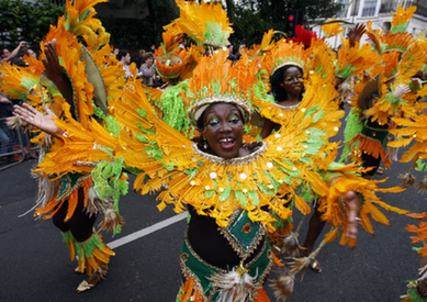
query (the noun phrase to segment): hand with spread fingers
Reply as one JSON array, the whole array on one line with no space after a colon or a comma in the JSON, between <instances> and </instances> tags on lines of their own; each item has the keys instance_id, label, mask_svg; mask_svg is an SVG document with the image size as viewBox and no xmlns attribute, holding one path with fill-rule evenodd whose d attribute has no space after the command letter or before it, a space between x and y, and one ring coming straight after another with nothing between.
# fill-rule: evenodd
<instances>
[{"instance_id":1,"label":"hand with spread fingers","mask_svg":"<svg viewBox=\"0 0 427 302\"><path fill-rule=\"evenodd\" d=\"M24 121L33 126L47 133L52 134L56 134L59 132L59 128L57 126L54 121L55 114L46 107L46 115L34 108L28 104L24 103L23 105L15 105L13 111L14 115L20 118Z\"/></svg>"},{"instance_id":2,"label":"hand with spread fingers","mask_svg":"<svg viewBox=\"0 0 427 302\"><path fill-rule=\"evenodd\" d=\"M348 36L349 42L351 47L353 47L355 46L357 42L359 42L363 34L365 33L366 29L365 25L363 24L357 24L356 26L349 31Z\"/></svg>"},{"instance_id":3,"label":"hand with spread fingers","mask_svg":"<svg viewBox=\"0 0 427 302\"><path fill-rule=\"evenodd\" d=\"M66 100L70 103L72 102L73 94L71 84L64 71L63 67L59 64L59 59L56 52L56 41L52 40L46 44L44 49L45 57L42 61L45 68L45 74L55 85L61 93Z\"/></svg>"}]
</instances>

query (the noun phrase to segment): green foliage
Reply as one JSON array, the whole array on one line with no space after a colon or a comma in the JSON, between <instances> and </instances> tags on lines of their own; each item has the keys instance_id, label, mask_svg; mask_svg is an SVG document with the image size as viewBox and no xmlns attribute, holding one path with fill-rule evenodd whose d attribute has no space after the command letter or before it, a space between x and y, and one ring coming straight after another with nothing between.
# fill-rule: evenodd
<instances>
[{"instance_id":1,"label":"green foliage","mask_svg":"<svg viewBox=\"0 0 427 302\"><path fill-rule=\"evenodd\" d=\"M116 47L129 50L137 50L142 48L146 49L152 45L159 45L161 41L161 35L163 31L163 27L174 19L178 17L178 9L173 0L147 0L146 3L148 11L148 16L143 19L135 19L111 18L111 16L99 16L106 29L111 35L111 43Z\"/></svg>"},{"instance_id":2,"label":"green foliage","mask_svg":"<svg viewBox=\"0 0 427 302\"><path fill-rule=\"evenodd\" d=\"M42 40L43 36L48 32L50 24L56 23L57 17L64 13L63 6L55 4L51 1L45 0L40 0L31 2L22 0L0 0L0 47L15 47L20 41L24 40L30 43L32 47L36 48L38 43Z\"/></svg>"},{"instance_id":3,"label":"green foliage","mask_svg":"<svg viewBox=\"0 0 427 302\"><path fill-rule=\"evenodd\" d=\"M339 10L339 5L332 0L243 0L235 4L232 0L227 0L228 13L235 32L231 38L234 43L245 43L249 45L260 42L263 33L271 28L284 32L290 35L293 27L293 23L303 24L310 20L331 17ZM34 49L48 31L50 24L55 24L57 17L63 13L63 6L48 0L40 0L31 2L24 0L0 0L0 46L15 47L20 40L25 40L31 43ZM178 16L178 9L172 0L147 0L147 6L149 13L145 19L129 19L111 18L111 16L99 16L105 27L111 34L112 44L118 47L133 50L141 48L146 48L152 44L159 45L161 40L161 34L164 26ZM288 18L291 14L296 20L292 23Z\"/></svg>"},{"instance_id":4,"label":"green foliage","mask_svg":"<svg viewBox=\"0 0 427 302\"><path fill-rule=\"evenodd\" d=\"M228 13L232 23L235 32L232 36L233 43L244 43L248 45L260 42L263 33L269 29L273 29L284 32L288 35L292 34L293 24L305 24L309 21L317 19L328 18L336 14L341 6L332 0L243 0L233 5L229 5L233 1L226 1L228 5ZM292 15L294 19L291 21L287 18Z\"/></svg>"}]
</instances>

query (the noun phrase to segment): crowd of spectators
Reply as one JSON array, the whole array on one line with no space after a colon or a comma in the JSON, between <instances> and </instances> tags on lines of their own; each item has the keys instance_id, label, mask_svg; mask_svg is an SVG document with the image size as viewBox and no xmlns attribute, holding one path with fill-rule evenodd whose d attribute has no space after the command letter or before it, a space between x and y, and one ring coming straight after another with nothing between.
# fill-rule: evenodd
<instances>
[{"instance_id":1,"label":"crowd of spectators","mask_svg":"<svg viewBox=\"0 0 427 302\"><path fill-rule=\"evenodd\" d=\"M117 58L122 64L127 76L131 76L130 65L134 63L138 71L137 75L141 80L144 84L153 87L162 87L165 83L163 79L159 75L156 68L155 63L155 54L154 56L155 47L156 46L152 45L149 50L142 49L136 52L134 52L116 48L114 52ZM239 60L243 48L245 48L245 44L241 44L235 48L231 43L228 47L229 54L228 59L232 61L236 61Z\"/></svg>"},{"instance_id":2,"label":"crowd of spectators","mask_svg":"<svg viewBox=\"0 0 427 302\"><path fill-rule=\"evenodd\" d=\"M123 65L123 67L127 76L131 76L130 65L135 64L137 71L137 76L145 85L153 87L161 87L164 83L158 73L155 64L155 60L154 53L155 47L156 46L152 45L149 51L142 49L136 52L127 51L127 50L115 48L114 52L117 58Z\"/></svg>"},{"instance_id":3,"label":"crowd of spectators","mask_svg":"<svg viewBox=\"0 0 427 302\"><path fill-rule=\"evenodd\" d=\"M25 62L23 60L23 56L25 55L29 55L35 57L36 53L30 48L28 43L25 41L21 41L16 48L11 51L7 48L3 48L1 53L0 62L2 62L6 61L16 65L23 66L25 66Z\"/></svg>"},{"instance_id":4,"label":"crowd of spectators","mask_svg":"<svg viewBox=\"0 0 427 302\"><path fill-rule=\"evenodd\" d=\"M13 108L13 104L17 102L17 100L12 100L3 95L0 90L0 167L7 165L14 161L30 156L31 158L35 155L31 153L29 139L27 132L20 128L16 129L12 129L8 126L7 121L12 115ZM27 42L21 41L15 49L11 50L7 48L2 49L0 57L0 62L8 62L11 64L19 66L25 66L23 55L36 56L35 52L30 48Z\"/></svg>"}]
</instances>

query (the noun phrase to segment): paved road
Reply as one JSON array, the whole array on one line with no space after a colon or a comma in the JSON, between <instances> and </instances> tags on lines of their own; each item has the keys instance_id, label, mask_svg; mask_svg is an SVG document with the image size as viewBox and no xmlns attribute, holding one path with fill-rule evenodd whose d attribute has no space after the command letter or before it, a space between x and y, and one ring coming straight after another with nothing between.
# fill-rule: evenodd
<instances>
[{"instance_id":1,"label":"paved road","mask_svg":"<svg viewBox=\"0 0 427 302\"><path fill-rule=\"evenodd\" d=\"M34 221L30 214L22 218L16 217L32 206L37 186L30 176L29 170L34 162L27 162L0 173L0 301L144 301L153 302L174 301L180 280L178 261L178 255L185 229L185 221L179 222L115 249L117 256L112 259L110 274L107 280L91 291L78 295L73 291L82 277L72 272L73 267L68 260L68 255L59 233L50 222ZM410 221L406 218L391 214L391 227L377 226L374 238L362 233L355 251L332 244L325 249L319 259L323 268L323 273L318 274L307 272L303 280L297 283L295 295L288 301L345 302L398 301L399 295L405 291L405 281L415 276L417 265L416 254L410 250L408 235L403 228ZM122 236L132 233L175 215L170 210L159 214L155 207L154 197L141 197L131 193L121 203L122 213L126 220ZM403 193L387 196L387 200L395 205L416 210L426 209L426 195L420 195L412 188ZM387 173L391 183L398 183L396 176L406 168L399 165ZM115 240L107 237L107 241Z\"/></svg>"}]
</instances>

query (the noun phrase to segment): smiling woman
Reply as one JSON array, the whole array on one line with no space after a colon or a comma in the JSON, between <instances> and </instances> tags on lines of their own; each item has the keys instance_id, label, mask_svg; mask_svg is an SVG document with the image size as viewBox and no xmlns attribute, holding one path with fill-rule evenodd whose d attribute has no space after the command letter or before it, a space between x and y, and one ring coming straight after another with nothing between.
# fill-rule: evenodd
<instances>
[{"instance_id":1,"label":"smiling woman","mask_svg":"<svg viewBox=\"0 0 427 302\"><path fill-rule=\"evenodd\" d=\"M216 103L211 105L207 108L199 119L201 122L197 123L202 125L201 131L203 140L203 147L208 147L206 151L223 158L228 159L240 156L244 156L246 149L243 149L243 142L244 120L242 115L242 111L238 110L237 105L226 103Z\"/></svg>"},{"instance_id":2,"label":"smiling woman","mask_svg":"<svg viewBox=\"0 0 427 302\"><path fill-rule=\"evenodd\" d=\"M281 67L275 71L272 75L270 79L271 85L271 89L277 103L284 106L291 106L295 105L301 101L304 90L303 77L303 69L296 65L289 64Z\"/></svg>"},{"instance_id":3,"label":"smiling woman","mask_svg":"<svg viewBox=\"0 0 427 302\"><path fill-rule=\"evenodd\" d=\"M33 172L43 177L42 199L36 213L45 218L52 218L56 226L62 230L72 257L78 256L79 271L88 273L88 278L80 289L87 290L103 280L112 252L97 233L107 228L119 232L123 221L119 213L119 198L128 192L127 171L136 175L133 188L142 195L158 191L158 207L160 211L171 205L177 214L189 210L188 229L178 258L184 280L176 301L257 302L269 301L263 286L273 264L283 264L277 257L284 257L286 236L290 233L295 209L305 215L311 212L310 202L315 200L322 221L331 225L331 229L324 237L321 246L340 235L340 244L351 246L356 244L358 217L368 232L374 232L370 218L385 224L389 223L378 207L404 214L408 212L389 205L378 198L376 192L400 192L399 188L378 188L378 182L360 176L358 166L333 162L339 146L328 141L336 133L342 116L333 100L337 94L329 72L334 69L332 57L315 55L326 53L321 43L318 52L311 54L311 66L303 64L307 55L301 45L281 41L269 52L243 53L237 62L228 61L228 51L213 49L225 45L231 30L220 3L178 1L182 15L168 27L177 37L185 34L204 50L189 78L172 89L153 93L132 77L125 79L123 70L108 44L108 35L94 16L93 5L104 0L67 1L67 13L50 32L45 41L57 40L44 50L40 60L31 60L27 68L15 69L7 65L0 66L8 72L7 81L0 81L10 93L18 93L34 106L18 106L14 112L21 119L51 134L51 144ZM296 274L310 264L318 252L314 251L306 257L297 258L280 272L284 275L274 284L280 300L291 293ZM245 127L255 109L264 117L280 125L279 129L262 140ZM279 86L285 89L296 106L285 109L269 95L269 75L284 67ZM69 77L55 81L51 71L55 66ZM91 233L96 213L103 216L97 232ZM40 113L44 105L51 105L52 112ZM170 98L168 105L156 107L160 101ZM359 210L359 195L365 199ZM44 142L45 134L41 134L40 141ZM275 54L290 54L286 58ZM61 179L60 184L50 182Z\"/></svg>"},{"instance_id":4,"label":"smiling woman","mask_svg":"<svg viewBox=\"0 0 427 302\"><path fill-rule=\"evenodd\" d=\"M189 210L191 218L188 228L185 247L188 247L189 257L199 257L219 270L226 270L233 267L246 266L256 257L265 263L261 266L260 275L252 279L253 284L246 284L252 286L258 283L262 284L263 280L268 273L271 263L267 246L264 238L265 234L264 230L250 221L244 212L236 212L232 219L233 223L242 225L248 241L252 245L246 250L239 241L240 230L231 231L228 227L224 229L219 228L214 218L198 214L196 210L190 206ZM202 107L204 111L199 111L198 127L201 134L202 142L200 147L201 151L226 160L247 156L256 150L256 147L251 148L243 143L244 124L247 119L245 110L235 103L218 102ZM201 266L191 265L191 262L186 261L186 266L184 270L187 280L192 280L191 273L196 275L199 279L203 280L204 276L200 276ZM256 295L260 301L266 298L265 294L262 290ZM218 176L211 172L211 177Z\"/></svg>"},{"instance_id":5,"label":"smiling woman","mask_svg":"<svg viewBox=\"0 0 427 302\"><path fill-rule=\"evenodd\" d=\"M191 138L173 128L160 118L145 95L143 86L137 82L123 93L121 101L116 103L114 113L108 118L121 125L113 132L105 128L94 119L85 127L69 117L64 121L54 120L60 130L62 140L57 151L50 152L39 166L39 170L56 174L72 169L78 171L94 166L94 186L98 185L97 171L110 167L114 171L118 169L112 166L118 161L137 173L133 188L142 195L162 189L158 197L160 210L171 204L176 212L182 212L188 209L191 215L186 236L180 255L180 264L184 278L177 301L268 301L263 285L273 264L272 241L268 235L276 232L284 225L289 228L294 206L304 214L310 211L298 188L304 183L313 187L313 192L324 198L324 208L340 203L340 220L331 221L334 227L332 234L336 234L341 225L345 226L343 236L345 242L354 242L357 230L356 216L358 201L355 194L346 194L343 206L341 197L348 190L334 191L332 195L327 191L329 179L323 179L319 172L318 162L328 160L327 149L320 151L320 145L326 142L319 131L315 142L309 135L317 131L312 127L316 122L311 115L313 111L297 116L292 126L283 127L262 142L243 141L244 125L248 120L256 89L262 88L257 77L258 64L244 56L234 64L227 60L227 52L220 51L209 57L203 57L188 83L189 90L181 95L182 101L188 109L188 119L199 128ZM358 180L358 176L349 172L353 167L334 166L334 175L340 181L350 178ZM375 184L365 183L370 186L370 198L376 198L374 191L378 190ZM63 156L62 150L73 150L72 160ZM192 141L197 138L201 138L198 144Z\"/></svg>"}]
</instances>

